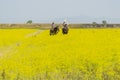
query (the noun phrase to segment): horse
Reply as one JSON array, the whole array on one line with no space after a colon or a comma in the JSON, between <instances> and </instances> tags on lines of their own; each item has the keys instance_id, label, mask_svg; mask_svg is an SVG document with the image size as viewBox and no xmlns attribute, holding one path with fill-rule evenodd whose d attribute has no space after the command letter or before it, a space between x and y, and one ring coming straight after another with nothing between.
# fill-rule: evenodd
<instances>
[{"instance_id":1,"label":"horse","mask_svg":"<svg viewBox=\"0 0 120 80\"><path fill-rule=\"evenodd\" d=\"M57 26L52 29L50 29L50 35L56 35L59 31L59 26Z\"/></svg>"},{"instance_id":2,"label":"horse","mask_svg":"<svg viewBox=\"0 0 120 80\"><path fill-rule=\"evenodd\" d=\"M62 33L64 34L68 34L69 29L68 28L67 24L63 26L65 27L62 28Z\"/></svg>"}]
</instances>

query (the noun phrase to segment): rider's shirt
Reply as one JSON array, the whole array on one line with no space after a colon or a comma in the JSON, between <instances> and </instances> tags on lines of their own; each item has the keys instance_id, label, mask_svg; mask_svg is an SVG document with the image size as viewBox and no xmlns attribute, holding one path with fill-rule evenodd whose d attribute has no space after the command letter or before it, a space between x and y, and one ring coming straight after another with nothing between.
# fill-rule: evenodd
<instances>
[{"instance_id":1,"label":"rider's shirt","mask_svg":"<svg viewBox=\"0 0 120 80\"><path fill-rule=\"evenodd\" d=\"M63 26L66 25L68 25L68 22L63 22Z\"/></svg>"},{"instance_id":2,"label":"rider's shirt","mask_svg":"<svg viewBox=\"0 0 120 80\"><path fill-rule=\"evenodd\" d=\"M54 28L55 28L55 24L51 24L51 27Z\"/></svg>"}]
</instances>

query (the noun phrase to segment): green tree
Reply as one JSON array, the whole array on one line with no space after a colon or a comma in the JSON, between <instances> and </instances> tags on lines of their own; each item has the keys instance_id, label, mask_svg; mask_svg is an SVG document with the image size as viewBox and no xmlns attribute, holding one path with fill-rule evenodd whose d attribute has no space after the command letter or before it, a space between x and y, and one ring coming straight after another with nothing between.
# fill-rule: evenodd
<instances>
[{"instance_id":1,"label":"green tree","mask_svg":"<svg viewBox=\"0 0 120 80\"><path fill-rule=\"evenodd\" d=\"M107 21L105 20L103 20L102 23L104 27L107 27Z\"/></svg>"},{"instance_id":2,"label":"green tree","mask_svg":"<svg viewBox=\"0 0 120 80\"><path fill-rule=\"evenodd\" d=\"M34 22L32 20L28 20L27 23L28 24L32 24Z\"/></svg>"},{"instance_id":3,"label":"green tree","mask_svg":"<svg viewBox=\"0 0 120 80\"><path fill-rule=\"evenodd\" d=\"M95 22L92 23L93 27L97 27L97 23Z\"/></svg>"}]
</instances>

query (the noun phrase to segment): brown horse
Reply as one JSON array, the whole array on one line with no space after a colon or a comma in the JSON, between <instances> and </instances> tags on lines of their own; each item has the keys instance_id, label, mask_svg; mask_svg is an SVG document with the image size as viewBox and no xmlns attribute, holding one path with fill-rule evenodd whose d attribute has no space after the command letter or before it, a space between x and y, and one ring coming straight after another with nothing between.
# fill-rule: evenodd
<instances>
[{"instance_id":1,"label":"brown horse","mask_svg":"<svg viewBox=\"0 0 120 80\"><path fill-rule=\"evenodd\" d=\"M54 27L56 28L50 29L50 35L56 35L59 31L59 26Z\"/></svg>"},{"instance_id":2,"label":"brown horse","mask_svg":"<svg viewBox=\"0 0 120 80\"><path fill-rule=\"evenodd\" d=\"M62 33L64 34L68 34L69 29L68 28L67 24L66 23L62 29Z\"/></svg>"}]
</instances>

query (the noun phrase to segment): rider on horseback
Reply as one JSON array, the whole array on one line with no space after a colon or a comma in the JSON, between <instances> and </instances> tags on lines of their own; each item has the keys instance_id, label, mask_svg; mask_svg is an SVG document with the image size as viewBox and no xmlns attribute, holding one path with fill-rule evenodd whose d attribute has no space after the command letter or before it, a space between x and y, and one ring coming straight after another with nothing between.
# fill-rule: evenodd
<instances>
[{"instance_id":1,"label":"rider on horseback","mask_svg":"<svg viewBox=\"0 0 120 80\"><path fill-rule=\"evenodd\" d=\"M50 35L53 35L58 33L59 31L59 26L56 26L54 22L52 22L50 31Z\"/></svg>"},{"instance_id":2,"label":"rider on horseback","mask_svg":"<svg viewBox=\"0 0 120 80\"><path fill-rule=\"evenodd\" d=\"M68 22L65 20L64 19L63 26L65 28L69 27L68 26Z\"/></svg>"},{"instance_id":3,"label":"rider on horseback","mask_svg":"<svg viewBox=\"0 0 120 80\"><path fill-rule=\"evenodd\" d=\"M69 29L68 28L68 22L65 20L64 19L62 31L63 34L67 34Z\"/></svg>"},{"instance_id":4,"label":"rider on horseback","mask_svg":"<svg viewBox=\"0 0 120 80\"><path fill-rule=\"evenodd\" d=\"M54 22L52 22L51 26L51 30L53 30L56 26Z\"/></svg>"}]
</instances>

